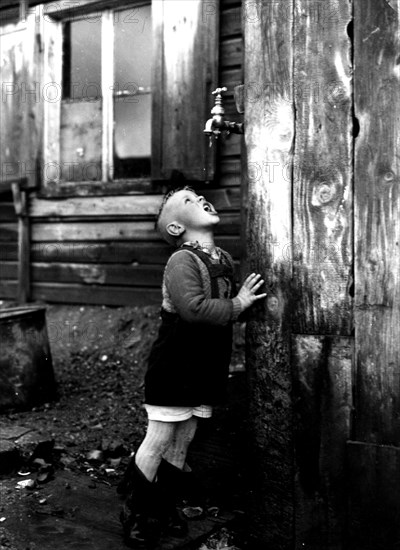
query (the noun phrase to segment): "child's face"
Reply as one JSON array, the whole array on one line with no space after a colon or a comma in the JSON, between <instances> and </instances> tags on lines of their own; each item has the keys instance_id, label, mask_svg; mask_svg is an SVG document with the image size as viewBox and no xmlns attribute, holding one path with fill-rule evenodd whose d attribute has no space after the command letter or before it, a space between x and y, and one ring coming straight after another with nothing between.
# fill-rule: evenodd
<instances>
[{"instance_id":1,"label":"child's face","mask_svg":"<svg viewBox=\"0 0 400 550\"><path fill-rule=\"evenodd\" d=\"M188 190L182 190L177 192L170 198L171 215L170 219L172 218L187 230L194 230L209 229L219 223L220 219L218 214L212 204L206 201L203 196L198 195L192 191Z\"/></svg>"}]
</instances>

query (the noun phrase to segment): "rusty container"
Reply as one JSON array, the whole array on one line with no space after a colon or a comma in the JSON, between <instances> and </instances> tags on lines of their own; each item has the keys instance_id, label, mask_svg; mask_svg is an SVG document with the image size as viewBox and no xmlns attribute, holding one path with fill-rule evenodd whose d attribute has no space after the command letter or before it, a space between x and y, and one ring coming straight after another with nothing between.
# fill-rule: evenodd
<instances>
[{"instance_id":1,"label":"rusty container","mask_svg":"<svg viewBox=\"0 0 400 550\"><path fill-rule=\"evenodd\" d=\"M11 409L24 410L53 400L56 396L56 387L46 324L46 308L38 306L25 306L0 310L0 413Z\"/></svg>"}]
</instances>

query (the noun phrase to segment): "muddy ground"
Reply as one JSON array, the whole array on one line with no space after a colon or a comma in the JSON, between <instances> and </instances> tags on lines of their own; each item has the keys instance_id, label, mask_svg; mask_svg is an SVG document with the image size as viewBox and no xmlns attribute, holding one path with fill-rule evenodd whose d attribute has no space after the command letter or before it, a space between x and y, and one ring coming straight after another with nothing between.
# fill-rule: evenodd
<instances>
[{"instance_id":1,"label":"muddy ground","mask_svg":"<svg viewBox=\"0 0 400 550\"><path fill-rule=\"evenodd\" d=\"M50 486L61 472L89 476L92 482L114 488L117 484L128 460L129 454L137 448L144 434L146 418L143 408L143 379L148 353L157 333L159 321L159 307L143 307L65 306L51 305L47 309L47 325L58 394L55 400L29 411L11 411L0 416L0 427L22 426L33 427L55 443L50 454L42 463L32 464L32 450L26 453L25 460L12 474L2 477L2 500L0 504L0 516L5 515L9 506L29 494L15 489L16 483L24 478L23 474L30 470L41 476L40 487ZM245 423L244 327L238 324L235 328L234 349L231 365L230 398L227 404L217 409L213 420L202 422L190 456L191 463L198 471L211 495L210 504L243 512L245 504L242 454ZM0 549L27 550L26 546L18 546L18 537L7 529L7 520L0 524ZM42 499L36 490L37 507Z\"/></svg>"}]
</instances>

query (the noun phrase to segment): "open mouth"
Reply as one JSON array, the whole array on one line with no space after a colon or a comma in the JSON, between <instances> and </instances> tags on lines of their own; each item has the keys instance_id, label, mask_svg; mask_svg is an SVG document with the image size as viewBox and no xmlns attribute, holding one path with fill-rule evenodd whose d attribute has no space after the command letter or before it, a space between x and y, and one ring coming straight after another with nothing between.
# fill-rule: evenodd
<instances>
[{"instance_id":1,"label":"open mouth","mask_svg":"<svg viewBox=\"0 0 400 550\"><path fill-rule=\"evenodd\" d=\"M206 212L213 213L217 213L213 206L209 203L205 201L203 204L203 208Z\"/></svg>"}]
</instances>

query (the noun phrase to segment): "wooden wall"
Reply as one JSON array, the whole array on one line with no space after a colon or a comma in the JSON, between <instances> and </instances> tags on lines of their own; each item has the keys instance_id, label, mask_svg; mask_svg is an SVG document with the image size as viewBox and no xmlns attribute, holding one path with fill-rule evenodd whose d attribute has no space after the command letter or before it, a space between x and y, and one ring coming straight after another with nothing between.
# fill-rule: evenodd
<instances>
[{"instance_id":1,"label":"wooden wall","mask_svg":"<svg viewBox=\"0 0 400 550\"><path fill-rule=\"evenodd\" d=\"M41 198L33 193L30 200L29 214L31 223L31 299L49 302L107 304L116 305L159 303L163 267L171 250L159 237L154 229L154 221L162 196L158 194L134 194L107 196L55 198ZM198 190L212 201L221 213L221 222L218 228L217 243L228 250L238 263L240 259L240 222L241 186L240 168L241 136L231 136L218 143L217 177L215 183ZM226 112L228 119L240 121L241 115L237 114L232 91L234 85L242 83L241 1L220 0L220 83L227 86ZM16 291L17 257L17 225L10 196L0 195L0 298L14 299Z\"/></svg>"},{"instance_id":2,"label":"wooden wall","mask_svg":"<svg viewBox=\"0 0 400 550\"><path fill-rule=\"evenodd\" d=\"M311 0L284 0L269 2L258 1L253 4L252 16L245 20L245 83L252 83L255 95L247 94L245 110L247 161L254 175L249 181L248 206L248 254L252 271L263 273L266 280L267 300L253 310L247 326L247 363L250 385L254 453L256 457L256 487L263 487L251 516L253 531L273 550L301 549L336 550L341 548L346 513L345 474L346 441L350 438L352 403L352 242L352 145L351 41L347 30L352 17L350 3L346 0L316 4Z\"/></svg>"}]
</instances>

